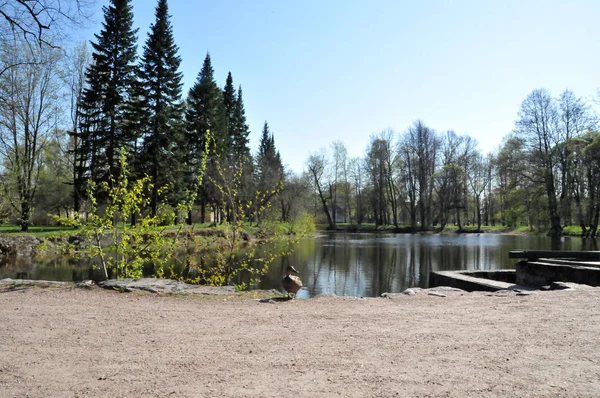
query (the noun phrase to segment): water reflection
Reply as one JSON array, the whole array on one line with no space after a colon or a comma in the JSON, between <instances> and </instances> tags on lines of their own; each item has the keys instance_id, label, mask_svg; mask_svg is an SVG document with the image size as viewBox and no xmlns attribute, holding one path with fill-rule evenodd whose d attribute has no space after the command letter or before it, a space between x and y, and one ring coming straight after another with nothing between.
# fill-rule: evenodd
<instances>
[{"instance_id":1,"label":"water reflection","mask_svg":"<svg viewBox=\"0 0 600 398\"><path fill-rule=\"evenodd\" d=\"M508 252L515 249L534 250L597 250L597 241L577 238L565 238L555 241L545 237L484 234L455 235L359 234L331 233L319 235L313 239L305 239L298 244L295 252L274 264L261 287L266 288L279 288L279 282L288 264L294 265L300 272L305 287L298 293L298 297L311 297L323 294L333 294L343 296L378 296L384 292L400 292L412 286L428 287L429 271L436 270L482 270L514 268L514 260L508 259Z\"/></svg>"},{"instance_id":2,"label":"water reflection","mask_svg":"<svg viewBox=\"0 0 600 398\"><path fill-rule=\"evenodd\" d=\"M304 239L297 244L293 253L274 262L259 288L281 289L280 283L288 265L293 265L300 273L304 286L298 294L298 298L329 294L344 296L378 296L384 292L400 292L412 286L427 287L430 270L482 270L514 268L514 260L508 259L508 252L515 249L532 250L598 250L597 240L574 238L565 238L554 241L547 237L532 236L481 234L451 235L371 234L327 233ZM33 260L27 257L0 258L0 278L43 279L65 281L90 279L101 280L102 276L98 269L94 269L89 260L80 260L64 257L52 257Z\"/></svg>"}]
</instances>

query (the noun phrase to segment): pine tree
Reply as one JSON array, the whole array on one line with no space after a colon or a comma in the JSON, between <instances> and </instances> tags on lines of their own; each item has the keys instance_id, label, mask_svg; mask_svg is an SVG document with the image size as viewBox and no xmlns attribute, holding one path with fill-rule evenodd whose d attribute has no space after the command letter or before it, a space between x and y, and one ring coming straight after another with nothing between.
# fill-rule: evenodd
<instances>
[{"instance_id":1,"label":"pine tree","mask_svg":"<svg viewBox=\"0 0 600 398\"><path fill-rule=\"evenodd\" d=\"M181 102L182 90L182 74L178 71L181 61L177 54L178 49L174 41L172 26L169 19L167 0L159 0L155 12L156 22L151 26L145 45L140 69L141 101L139 108L143 109L144 118L141 127L143 133L140 160L141 170L149 175L154 183L151 195L151 206L152 214L156 215L159 198L158 193L159 188L176 179L178 175L175 165L180 162L176 157L177 143L181 141L183 114L183 106Z\"/></svg>"},{"instance_id":2,"label":"pine tree","mask_svg":"<svg viewBox=\"0 0 600 398\"><path fill-rule=\"evenodd\" d=\"M90 142L90 175L106 180L108 174L117 174L120 147L131 147L135 141L134 130L131 126L135 124L133 120L128 120L128 109L131 109L132 93L136 83L136 38L137 29L133 29L133 16L131 0L110 0L109 6L103 6L104 20L100 34L95 35L96 42L92 42L93 52L93 61L86 74L87 85L82 106L82 123Z\"/></svg>"}]
</instances>

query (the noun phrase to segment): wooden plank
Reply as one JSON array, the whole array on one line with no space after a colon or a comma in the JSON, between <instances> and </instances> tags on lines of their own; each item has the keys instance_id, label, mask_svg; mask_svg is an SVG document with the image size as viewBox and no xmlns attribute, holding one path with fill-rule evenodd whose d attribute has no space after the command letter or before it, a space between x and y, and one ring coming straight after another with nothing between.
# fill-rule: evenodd
<instances>
[{"instance_id":1,"label":"wooden plank","mask_svg":"<svg viewBox=\"0 0 600 398\"><path fill-rule=\"evenodd\" d=\"M509 258L515 258L519 259L524 258L530 260L535 260L543 258L548 259L567 259L600 261L600 251L564 251L542 250L513 250L509 252Z\"/></svg>"}]
</instances>

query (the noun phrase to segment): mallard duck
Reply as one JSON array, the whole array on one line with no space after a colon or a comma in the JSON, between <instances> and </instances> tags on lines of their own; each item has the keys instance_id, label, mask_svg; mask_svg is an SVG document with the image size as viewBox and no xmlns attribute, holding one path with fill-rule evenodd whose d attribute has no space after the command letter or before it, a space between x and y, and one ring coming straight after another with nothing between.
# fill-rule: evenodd
<instances>
[{"instance_id":1,"label":"mallard duck","mask_svg":"<svg viewBox=\"0 0 600 398\"><path fill-rule=\"evenodd\" d=\"M282 283L283 288L287 291L289 298L291 295L295 296L302 286L302 280L297 276L291 274L294 273L300 273L292 266L288 266L286 269L286 276L283 278Z\"/></svg>"}]
</instances>

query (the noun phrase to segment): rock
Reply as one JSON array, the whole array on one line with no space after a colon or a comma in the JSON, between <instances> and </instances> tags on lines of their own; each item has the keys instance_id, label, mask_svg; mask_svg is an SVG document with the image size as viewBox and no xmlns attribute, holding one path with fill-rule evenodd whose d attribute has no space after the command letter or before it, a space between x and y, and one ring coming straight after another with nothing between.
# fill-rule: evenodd
<instances>
[{"instance_id":1,"label":"rock","mask_svg":"<svg viewBox=\"0 0 600 398\"><path fill-rule=\"evenodd\" d=\"M428 292L428 296L429 295L437 297L448 297L444 294L433 291L429 291L431 292Z\"/></svg>"},{"instance_id":2,"label":"rock","mask_svg":"<svg viewBox=\"0 0 600 398\"><path fill-rule=\"evenodd\" d=\"M94 282L91 280L86 280L84 281L78 282L74 285L79 288L86 288L88 289L93 287L94 286Z\"/></svg>"},{"instance_id":3,"label":"rock","mask_svg":"<svg viewBox=\"0 0 600 398\"><path fill-rule=\"evenodd\" d=\"M534 292L528 291L518 291L516 294L516 296L529 296L534 294Z\"/></svg>"},{"instance_id":4,"label":"rock","mask_svg":"<svg viewBox=\"0 0 600 398\"><path fill-rule=\"evenodd\" d=\"M143 291L154 293L179 293L205 295L229 295L236 294L235 287L231 286L214 287L193 285L178 281L166 279L141 278L139 279L115 279L99 282L98 284L101 288L116 290L124 292Z\"/></svg>"},{"instance_id":5,"label":"rock","mask_svg":"<svg viewBox=\"0 0 600 398\"><path fill-rule=\"evenodd\" d=\"M437 291L454 292L456 292L465 293L466 291L462 289L457 288L448 286L439 286L434 288L436 292Z\"/></svg>"},{"instance_id":6,"label":"rock","mask_svg":"<svg viewBox=\"0 0 600 398\"><path fill-rule=\"evenodd\" d=\"M37 247L43 242L42 240L32 236L26 235L12 235L10 236L0 236L0 254L14 256L14 255L21 256L30 256L35 255Z\"/></svg>"}]
</instances>

